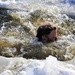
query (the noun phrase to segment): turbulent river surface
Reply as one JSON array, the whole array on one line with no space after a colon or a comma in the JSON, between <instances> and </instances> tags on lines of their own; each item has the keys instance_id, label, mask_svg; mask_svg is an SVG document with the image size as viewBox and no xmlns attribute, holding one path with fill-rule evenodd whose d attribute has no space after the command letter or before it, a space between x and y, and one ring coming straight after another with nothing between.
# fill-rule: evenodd
<instances>
[{"instance_id":1,"label":"turbulent river surface","mask_svg":"<svg viewBox=\"0 0 75 75\"><path fill-rule=\"evenodd\" d=\"M75 37L75 0L0 0L0 75L75 75ZM46 22L46 21L51 22L57 26L58 40L52 43L46 43L38 42L35 36L36 36L37 29L41 23Z\"/></svg>"}]
</instances>

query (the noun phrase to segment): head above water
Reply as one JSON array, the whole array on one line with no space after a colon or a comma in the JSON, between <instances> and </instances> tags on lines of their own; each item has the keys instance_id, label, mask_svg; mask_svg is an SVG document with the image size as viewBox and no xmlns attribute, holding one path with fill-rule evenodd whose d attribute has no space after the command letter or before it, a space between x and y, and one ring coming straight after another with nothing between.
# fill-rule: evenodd
<instances>
[{"instance_id":1,"label":"head above water","mask_svg":"<svg viewBox=\"0 0 75 75\"><path fill-rule=\"evenodd\" d=\"M57 29L53 24L49 22L46 22L44 23L40 26L39 27L37 30L37 35L36 36L38 39L38 41L45 42L53 42L57 40Z\"/></svg>"}]
</instances>

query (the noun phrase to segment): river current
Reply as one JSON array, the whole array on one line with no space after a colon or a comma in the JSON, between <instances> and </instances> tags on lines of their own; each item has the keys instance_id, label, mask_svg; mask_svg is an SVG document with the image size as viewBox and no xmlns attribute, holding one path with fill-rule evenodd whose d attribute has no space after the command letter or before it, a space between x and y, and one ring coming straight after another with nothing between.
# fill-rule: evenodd
<instances>
[{"instance_id":1,"label":"river current","mask_svg":"<svg viewBox=\"0 0 75 75\"><path fill-rule=\"evenodd\" d=\"M0 65L2 65L0 69L0 75L75 75L75 63L74 65L75 57L75 0L0 0L0 57ZM37 29L41 23L46 22L46 21L51 22L57 26L58 40L52 43L46 43L38 42L35 36L36 36ZM56 68L56 73L54 73L54 71ZM67 68L70 67L70 70ZM52 67L52 69L50 68L48 67ZM51 64L54 63L54 65ZM67 64L66 66L64 65ZM66 68L65 70L63 69ZM63 62L64 60L64 64ZM3 61L4 63L2 63ZM6 64L4 65L2 64ZM68 64L69 63L71 64Z\"/></svg>"}]
</instances>

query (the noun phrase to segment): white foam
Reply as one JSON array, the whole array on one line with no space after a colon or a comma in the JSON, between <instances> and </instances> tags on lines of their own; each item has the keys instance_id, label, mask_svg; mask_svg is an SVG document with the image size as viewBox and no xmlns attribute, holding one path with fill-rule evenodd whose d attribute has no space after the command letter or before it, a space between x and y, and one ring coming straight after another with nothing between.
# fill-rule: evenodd
<instances>
[{"instance_id":1,"label":"white foam","mask_svg":"<svg viewBox=\"0 0 75 75\"><path fill-rule=\"evenodd\" d=\"M0 75L75 75L75 66L74 66L70 64L68 64L64 62L58 61L55 57L51 56L50 56L45 59L47 60L34 60L30 59L28 60L20 57L16 58L7 58L9 59L2 57L0 57L1 62L2 62L4 61L4 63L2 63L2 64L0 62L1 66L0 64L0 67L4 67L2 65L6 64L7 62L5 61L3 60L7 60L8 62L8 64L10 65L5 65L7 67L5 68L3 68L2 73L1 71Z\"/></svg>"},{"instance_id":2,"label":"white foam","mask_svg":"<svg viewBox=\"0 0 75 75\"><path fill-rule=\"evenodd\" d=\"M7 9L10 5L22 2L19 0L0 0L0 7L6 8L7 6Z\"/></svg>"},{"instance_id":3,"label":"white foam","mask_svg":"<svg viewBox=\"0 0 75 75\"><path fill-rule=\"evenodd\" d=\"M0 73L2 71L9 65L10 61L10 60L7 59L7 58L0 56Z\"/></svg>"},{"instance_id":4,"label":"white foam","mask_svg":"<svg viewBox=\"0 0 75 75\"><path fill-rule=\"evenodd\" d=\"M16 3L16 1L14 0L4 0L6 1L0 0L0 5L6 6L7 5L11 4L12 3Z\"/></svg>"}]
</instances>

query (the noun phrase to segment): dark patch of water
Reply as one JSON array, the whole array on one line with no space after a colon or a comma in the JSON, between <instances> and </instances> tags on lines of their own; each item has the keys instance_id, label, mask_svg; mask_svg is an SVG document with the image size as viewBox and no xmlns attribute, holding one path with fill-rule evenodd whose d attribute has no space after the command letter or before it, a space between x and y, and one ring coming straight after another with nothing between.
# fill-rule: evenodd
<instances>
[{"instance_id":1,"label":"dark patch of water","mask_svg":"<svg viewBox=\"0 0 75 75\"><path fill-rule=\"evenodd\" d=\"M72 6L75 5L75 1L73 0L65 0L60 3L66 4L68 3Z\"/></svg>"}]
</instances>

